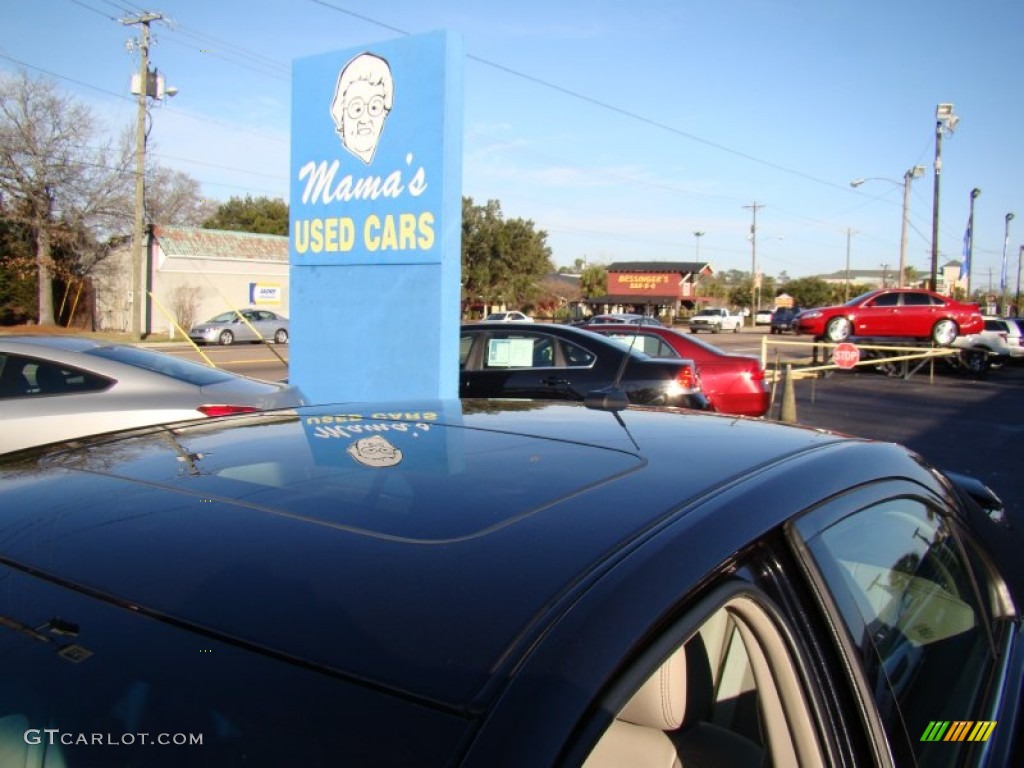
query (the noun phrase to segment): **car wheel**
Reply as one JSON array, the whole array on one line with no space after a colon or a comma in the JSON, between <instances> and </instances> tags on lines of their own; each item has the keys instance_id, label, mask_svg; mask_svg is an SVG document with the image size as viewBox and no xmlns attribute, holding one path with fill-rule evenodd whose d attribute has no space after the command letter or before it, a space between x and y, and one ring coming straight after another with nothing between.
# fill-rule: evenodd
<instances>
[{"instance_id":1,"label":"car wheel","mask_svg":"<svg viewBox=\"0 0 1024 768\"><path fill-rule=\"evenodd\" d=\"M979 351L983 352L988 362L989 369L995 370L1001 368L1004 364L1006 358L1005 358L994 351L985 347L978 347Z\"/></svg>"},{"instance_id":2,"label":"car wheel","mask_svg":"<svg viewBox=\"0 0 1024 768\"><path fill-rule=\"evenodd\" d=\"M734 333L739 333L740 329L740 328L739 324L735 324L737 325L734 325L733 330Z\"/></svg>"},{"instance_id":3,"label":"car wheel","mask_svg":"<svg viewBox=\"0 0 1024 768\"><path fill-rule=\"evenodd\" d=\"M938 321L934 326L931 333L931 339L936 345L943 346L949 346L958 337L958 328L956 324L953 320L947 318Z\"/></svg>"},{"instance_id":4,"label":"car wheel","mask_svg":"<svg viewBox=\"0 0 1024 768\"><path fill-rule=\"evenodd\" d=\"M228 330L223 330L218 338L219 344L223 346L231 345L234 341L234 336L232 332Z\"/></svg>"},{"instance_id":5,"label":"car wheel","mask_svg":"<svg viewBox=\"0 0 1024 768\"><path fill-rule=\"evenodd\" d=\"M978 347L962 350L959 356L962 366L973 376L983 376L990 368L988 350Z\"/></svg>"},{"instance_id":6,"label":"car wheel","mask_svg":"<svg viewBox=\"0 0 1024 768\"><path fill-rule=\"evenodd\" d=\"M274 336L274 342L277 344L284 344L288 342L288 334L287 330L283 329L278 329Z\"/></svg>"},{"instance_id":7,"label":"car wheel","mask_svg":"<svg viewBox=\"0 0 1024 768\"><path fill-rule=\"evenodd\" d=\"M827 341L834 342L841 342L846 340L851 336L852 330L852 325L849 319L845 317L835 317L828 322L825 328L825 337Z\"/></svg>"}]
</instances>

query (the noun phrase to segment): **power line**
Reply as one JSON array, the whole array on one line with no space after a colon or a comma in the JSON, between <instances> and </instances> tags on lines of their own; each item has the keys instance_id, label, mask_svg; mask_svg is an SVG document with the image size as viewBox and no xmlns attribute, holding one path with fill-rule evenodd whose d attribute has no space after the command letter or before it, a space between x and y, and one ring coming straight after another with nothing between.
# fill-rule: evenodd
<instances>
[{"instance_id":1,"label":"power line","mask_svg":"<svg viewBox=\"0 0 1024 768\"><path fill-rule=\"evenodd\" d=\"M648 125L669 133L733 155L749 161L835 189L847 190L843 186L721 144L682 130L662 122L571 89L475 55L467 54L466 58L510 75L549 89L575 99ZM367 16L350 11L323 0L310 0L315 3L352 17L406 36L410 35L409 31L403 30Z\"/></svg>"}]
</instances>

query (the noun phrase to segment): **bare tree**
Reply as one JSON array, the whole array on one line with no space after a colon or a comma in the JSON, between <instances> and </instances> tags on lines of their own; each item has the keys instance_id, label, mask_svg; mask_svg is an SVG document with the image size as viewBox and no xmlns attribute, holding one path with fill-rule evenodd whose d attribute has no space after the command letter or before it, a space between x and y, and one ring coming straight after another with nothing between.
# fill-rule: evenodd
<instances>
[{"instance_id":1,"label":"bare tree","mask_svg":"<svg viewBox=\"0 0 1024 768\"><path fill-rule=\"evenodd\" d=\"M38 322L46 326L54 323L53 279L59 270L54 253L73 263L60 265L65 270L80 275L89 270L108 248L92 246L109 241L129 225L132 146L126 138L115 148L110 141L98 146L99 132L91 111L58 92L52 82L31 79L24 71L16 76L0 75L0 191L10 202L7 211L17 212L21 222L30 229L37 277Z\"/></svg>"},{"instance_id":2,"label":"bare tree","mask_svg":"<svg viewBox=\"0 0 1024 768\"><path fill-rule=\"evenodd\" d=\"M185 282L174 287L170 294L171 309L175 316L177 324L187 333L195 324L201 293L201 289L197 286Z\"/></svg>"},{"instance_id":3,"label":"bare tree","mask_svg":"<svg viewBox=\"0 0 1024 768\"><path fill-rule=\"evenodd\" d=\"M198 227L217 213L219 203L202 197L200 183L195 179L184 172L172 170L155 164L147 170L146 218L150 224Z\"/></svg>"}]
</instances>

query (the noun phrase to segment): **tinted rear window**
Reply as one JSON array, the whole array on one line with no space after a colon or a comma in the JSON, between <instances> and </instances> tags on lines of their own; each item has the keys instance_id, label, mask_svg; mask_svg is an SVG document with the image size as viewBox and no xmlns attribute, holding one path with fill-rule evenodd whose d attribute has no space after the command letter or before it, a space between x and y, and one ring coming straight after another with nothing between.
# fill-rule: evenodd
<instances>
[{"instance_id":1,"label":"tinted rear window","mask_svg":"<svg viewBox=\"0 0 1024 768\"><path fill-rule=\"evenodd\" d=\"M233 376L223 371L160 353L128 346L106 346L87 351L87 354L111 360L164 375L174 379L198 386L205 386L230 380Z\"/></svg>"}]
</instances>

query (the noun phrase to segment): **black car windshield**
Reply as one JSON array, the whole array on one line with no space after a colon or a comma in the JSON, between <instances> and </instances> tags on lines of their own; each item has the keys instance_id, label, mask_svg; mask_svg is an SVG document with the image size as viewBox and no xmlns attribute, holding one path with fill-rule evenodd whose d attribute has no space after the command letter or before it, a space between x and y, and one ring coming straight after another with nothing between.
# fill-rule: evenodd
<instances>
[{"instance_id":1,"label":"black car windshield","mask_svg":"<svg viewBox=\"0 0 1024 768\"><path fill-rule=\"evenodd\" d=\"M128 346L105 346L86 351L87 354L140 368L198 386L205 386L231 380L232 375L220 370L189 361L180 359L163 354Z\"/></svg>"}]
</instances>

